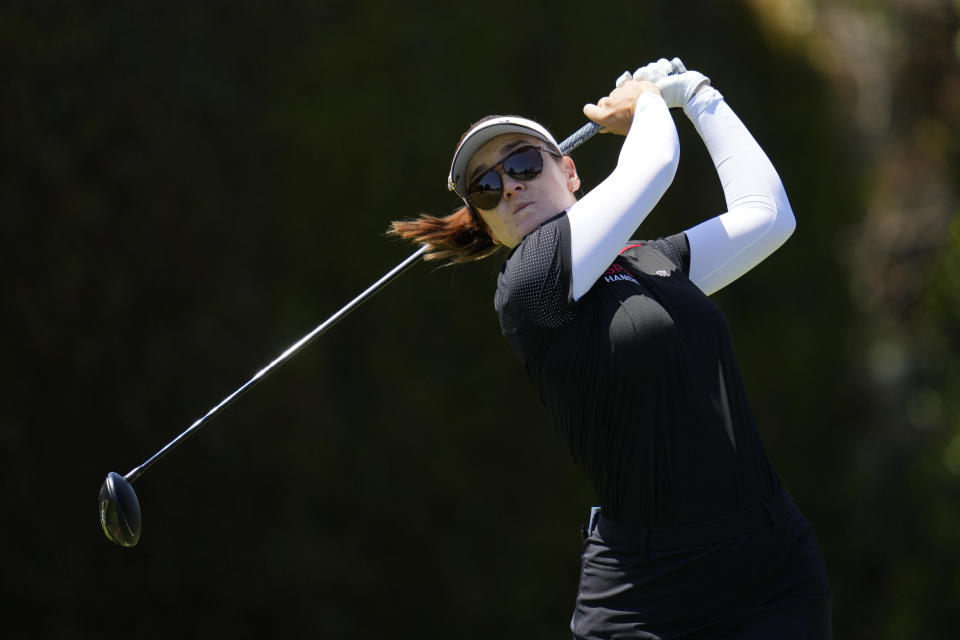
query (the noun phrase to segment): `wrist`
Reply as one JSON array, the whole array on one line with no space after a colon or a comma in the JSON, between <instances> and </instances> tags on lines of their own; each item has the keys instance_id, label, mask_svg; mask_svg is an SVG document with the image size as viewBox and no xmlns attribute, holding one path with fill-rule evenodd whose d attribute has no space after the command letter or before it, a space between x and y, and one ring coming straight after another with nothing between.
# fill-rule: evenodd
<instances>
[{"instance_id":1,"label":"wrist","mask_svg":"<svg viewBox=\"0 0 960 640\"><path fill-rule=\"evenodd\" d=\"M664 103L663 95L659 88L652 85L652 90L645 90L637 97L637 105L644 104L649 104Z\"/></svg>"},{"instance_id":2,"label":"wrist","mask_svg":"<svg viewBox=\"0 0 960 640\"><path fill-rule=\"evenodd\" d=\"M698 88L684 106L684 111L688 116L692 115L694 111L723 100L723 95L714 87L710 84L705 82Z\"/></svg>"}]
</instances>

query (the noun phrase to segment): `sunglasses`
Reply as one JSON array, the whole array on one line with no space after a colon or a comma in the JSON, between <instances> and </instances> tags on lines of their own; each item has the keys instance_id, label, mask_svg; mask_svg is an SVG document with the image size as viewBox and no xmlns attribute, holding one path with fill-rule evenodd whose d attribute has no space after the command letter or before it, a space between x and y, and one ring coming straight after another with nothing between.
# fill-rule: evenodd
<instances>
[{"instance_id":1,"label":"sunglasses","mask_svg":"<svg viewBox=\"0 0 960 640\"><path fill-rule=\"evenodd\" d=\"M543 151L561 159L562 155L551 149L532 146L522 146L509 154L502 160L484 173L477 179L470 183L467 189L466 199L468 203L476 209L492 210L498 205L503 193L503 182L501 178L500 170L513 179L523 181L529 181L534 179L543 172Z\"/></svg>"}]
</instances>

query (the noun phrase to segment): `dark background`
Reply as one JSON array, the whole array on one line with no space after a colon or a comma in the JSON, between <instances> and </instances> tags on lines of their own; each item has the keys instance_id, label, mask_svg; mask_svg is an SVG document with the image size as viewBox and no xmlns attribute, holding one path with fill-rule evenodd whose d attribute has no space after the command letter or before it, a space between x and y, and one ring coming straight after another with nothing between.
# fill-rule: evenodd
<instances>
[{"instance_id":1,"label":"dark background","mask_svg":"<svg viewBox=\"0 0 960 640\"><path fill-rule=\"evenodd\" d=\"M470 122L489 113L519 113L538 119L562 138L584 122L580 106L605 94L622 70L674 55L710 76L777 165L799 222L792 240L754 272L715 296L728 315L764 441L781 477L815 525L831 573L837 638L951 638L960 624L960 224L957 220L960 44L956 3L784 0L574 3L233 2L7 3L0 5L0 227L5 334L0 444L3 502L0 621L8 638L231 637L564 638L577 584L580 523L593 499L498 329L491 302L498 260L453 269L418 265L225 412L135 483L144 514L143 538L133 550L112 546L100 531L95 498L106 471L130 471L295 341L414 250L382 236L389 221L426 212L444 215L458 204L444 186L453 144ZM722 193L709 158L685 117L676 111L683 154L676 183L641 231L644 237L674 232L723 210ZM604 136L574 153L588 189L615 164L618 140Z\"/></svg>"}]
</instances>

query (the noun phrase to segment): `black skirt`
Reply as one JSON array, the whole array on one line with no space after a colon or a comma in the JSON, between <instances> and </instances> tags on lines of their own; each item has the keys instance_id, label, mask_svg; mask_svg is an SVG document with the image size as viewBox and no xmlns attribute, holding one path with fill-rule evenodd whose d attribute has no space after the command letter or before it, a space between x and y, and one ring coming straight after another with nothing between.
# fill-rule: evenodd
<instances>
[{"instance_id":1,"label":"black skirt","mask_svg":"<svg viewBox=\"0 0 960 640\"><path fill-rule=\"evenodd\" d=\"M600 515L592 521L584 546L579 589L571 629L576 639L702 639L802 638L806 640L827 640L832 637L830 617L830 594L825 565L812 527L784 489L760 505L720 521L685 526L652 528L618 523Z\"/></svg>"}]
</instances>

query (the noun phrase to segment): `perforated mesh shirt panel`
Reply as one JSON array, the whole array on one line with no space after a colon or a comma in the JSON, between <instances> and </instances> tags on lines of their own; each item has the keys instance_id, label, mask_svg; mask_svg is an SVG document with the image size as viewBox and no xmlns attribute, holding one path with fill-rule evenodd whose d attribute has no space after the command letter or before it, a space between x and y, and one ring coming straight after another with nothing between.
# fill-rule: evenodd
<instances>
[{"instance_id":1,"label":"perforated mesh shirt panel","mask_svg":"<svg viewBox=\"0 0 960 640\"><path fill-rule=\"evenodd\" d=\"M565 211L530 233L509 255L500 269L495 298L495 309L500 319L502 332L516 351L516 343L509 338L527 329L558 329L568 324L576 317L578 305L572 298L572 272L569 222ZM689 244L684 232L655 240L630 240L620 254L629 261L635 249L643 245L654 248L670 260L683 274L688 274L690 261Z\"/></svg>"},{"instance_id":2,"label":"perforated mesh shirt panel","mask_svg":"<svg viewBox=\"0 0 960 640\"><path fill-rule=\"evenodd\" d=\"M548 221L532 232L509 254L499 274L495 305L504 335L508 336L523 330L525 324L534 328L553 329L564 326L576 316L576 304L572 301L570 257L570 231L568 219L565 213Z\"/></svg>"}]
</instances>

